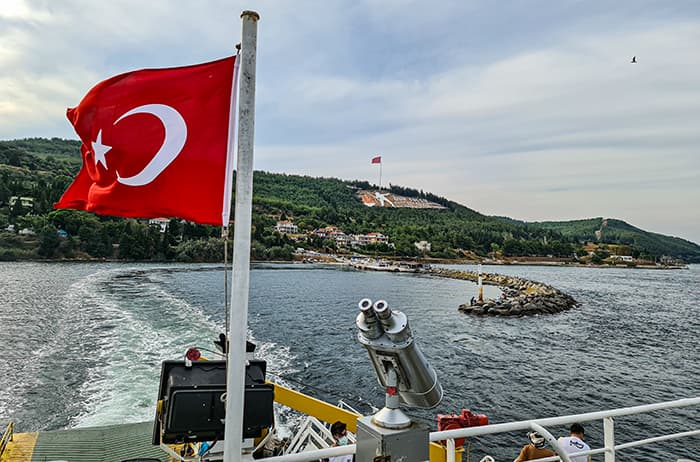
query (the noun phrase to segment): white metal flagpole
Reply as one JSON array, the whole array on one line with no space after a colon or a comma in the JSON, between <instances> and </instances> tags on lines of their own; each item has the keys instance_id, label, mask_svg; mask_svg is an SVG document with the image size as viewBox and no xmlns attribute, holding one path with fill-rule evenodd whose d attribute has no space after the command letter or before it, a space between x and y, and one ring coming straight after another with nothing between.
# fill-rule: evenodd
<instances>
[{"instance_id":1,"label":"white metal flagpole","mask_svg":"<svg viewBox=\"0 0 700 462\"><path fill-rule=\"evenodd\" d=\"M238 152L236 170L236 181L234 225L234 246L230 320L230 335L228 352L224 454L224 462L241 461L245 376L248 299L249 295L249 276L251 237L253 173L255 94L257 28L258 14L253 11L244 11L241 16L242 20L242 42L240 76L239 112L238 127Z\"/></svg>"}]
</instances>

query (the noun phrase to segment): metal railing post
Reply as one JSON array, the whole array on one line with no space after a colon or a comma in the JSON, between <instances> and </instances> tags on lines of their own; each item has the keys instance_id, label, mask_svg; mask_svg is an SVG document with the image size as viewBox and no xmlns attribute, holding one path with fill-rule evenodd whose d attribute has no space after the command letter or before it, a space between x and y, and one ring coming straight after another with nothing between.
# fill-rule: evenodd
<instances>
[{"instance_id":1,"label":"metal railing post","mask_svg":"<svg viewBox=\"0 0 700 462\"><path fill-rule=\"evenodd\" d=\"M604 436L605 462L615 462L615 449L614 426L614 419L611 417L605 417L603 420Z\"/></svg>"},{"instance_id":2,"label":"metal railing post","mask_svg":"<svg viewBox=\"0 0 700 462\"><path fill-rule=\"evenodd\" d=\"M446 447L447 455L447 459L446 457L447 462L454 462L456 461L455 450L455 439L451 438L447 440L447 449Z\"/></svg>"},{"instance_id":3,"label":"metal railing post","mask_svg":"<svg viewBox=\"0 0 700 462\"><path fill-rule=\"evenodd\" d=\"M14 422L10 421L7 426L6 430L2 433L2 438L0 438L0 459L9 442L13 441L14 431Z\"/></svg>"},{"instance_id":4,"label":"metal railing post","mask_svg":"<svg viewBox=\"0 0 700 462\"><path fill-rule=\"evenodd\" d=\"M531 429L540 433L550 444L552 446L562 462L572 462L567 452L562 449L557 440L547 429L540 425L535 422L531 422L530 425Z\"/></svg>"}]
</instances>

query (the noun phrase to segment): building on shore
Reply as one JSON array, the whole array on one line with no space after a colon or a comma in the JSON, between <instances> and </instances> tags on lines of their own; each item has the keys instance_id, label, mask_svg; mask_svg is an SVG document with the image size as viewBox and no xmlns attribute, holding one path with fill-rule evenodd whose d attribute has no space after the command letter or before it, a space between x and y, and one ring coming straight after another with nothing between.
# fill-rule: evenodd
<instances>
[{"instance_id":1,"label":"building on shore","mask_svg":"<svg viewBox=\"0 0 700 462\"><path fill-rule=\"evenodd\" d=\"M148 225L151 226L156 226L160 229L158 230L162 233L165 233L169 225L170 221L168 218L153 218L148 220Z\"/></svg>"},{"instance_id":2,"label":"building on shore","mask_svg":"<svg viewBox=\"0 0 700 462\"><path fill-rule=\"evenodd\" d=\"M365 246L371 244L377 244L381 243L388 244L389 242L389 238L383 234L376 232L360 235L355 235L355 240L359 246Z\"/></svg>"},{"instance_id":3,"label":"building on shore","mask_svg":"<svg viewBox=\"0 0 700 462\"><path fill-rule=\"evenodd\" d=\"M414 245L418 250L425 253L426 252L430 252L431 250L431 243L427 241L418 241L420 242L415 242Z\"/></svg>"},{"instance_id":4,"label":"building on shore","mask_svg":"<svg viewBox=\"0 0 700 462\"><path fill-rule=\"evenodd\" d=\"M281 234L298 234L298 226L293 223L292 221L288 220L282 220L277 222L275 229Z\"/></svg>"}]
</instances>

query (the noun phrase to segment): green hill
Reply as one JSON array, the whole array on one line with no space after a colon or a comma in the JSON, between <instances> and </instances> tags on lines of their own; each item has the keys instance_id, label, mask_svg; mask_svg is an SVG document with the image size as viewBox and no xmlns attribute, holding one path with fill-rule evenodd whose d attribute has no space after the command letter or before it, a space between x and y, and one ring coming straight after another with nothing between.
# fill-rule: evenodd
<instances>
[{"instance_id":1,"label":"green hill","mask_svg":"<svg viewBox=\"0 0 700 462\"><path fill-rule=\"evenodd\" d=\"M634 249L642 249L652 256L666 255L692 262L698 262L699 245L681 238L667 236L643 230L617 219L605 219L599 218L561 222L548 222L532 223L532 225L544 229L550 229L581 242L598 242L602 243L628 246Z\"/></svg>"},{"instance_id":2,"label":"green hill","mask_svg":"<svg viewBox=\"0 0 700 462\"><path fill-rule=\"evenodd\" d=\"M334 249L336 243L309 236L305 242L296 242L286 235L279 235L273 228L279 219L291 218L302 233L327 226L337 226L347 234L365 234L376 231L388 236L393 246L374 244L364 248L364 252L390 256L421 256L414 243L420 241L431 242L429 256L443 258L496 254L508 257L537 256L555 256L565 258L585 254L583 245L590 242L628 246L637 256L651 258L666 255L692 262L700 262L700 246L681 239L644 231L618 220L600 218L563 222L528 223L505 217L489 217L442 197L405 187L390 185L390 192L405 197L423 199L442 205L445 209L366 207L356 196L356 191L377 189L365 181L343 181L338 179L254 172L254 258L289 259L294 246ZM65 210L53 211L52 207L80 168L80 142L71 140L34 138L24 140L0 141L0 230L15 224L15 230L32 229L38 234L23 241L16 235L0 234L0 258L62 258L99 257L141 259L169 259L190 260L216 258L220 231L212 227L172 222L166 236L144 223ZM69 237L55 238L58 229L66 231ZM22 201L11 198L29 198Z\"/></svg>"}]
</instances>

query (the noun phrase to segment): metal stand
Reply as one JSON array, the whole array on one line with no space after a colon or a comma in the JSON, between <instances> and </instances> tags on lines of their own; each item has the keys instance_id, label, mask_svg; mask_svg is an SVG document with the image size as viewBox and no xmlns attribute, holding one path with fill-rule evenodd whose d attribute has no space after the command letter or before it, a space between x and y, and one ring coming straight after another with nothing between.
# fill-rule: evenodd
<instances>
[{"instance_id":1,"label":"metal stand","mask_svg":"<svg viewBox=\"0 0 700 462\"><path fill-rule=\"evenodd\" d=\"M389 429L401 429L411 427L411 419L399 408L399 397L397 392L398 378L395 370L391 367L387 372L387 381L385 402L385 406L372 417L372 422L378 426Z\"/></svg>"},{"instance_id":2,"label":"metal stand","mask_svg":"<svg viewBox=\"0 0 700 462\"><path fill-rule=\"evenodd\" d=\"M357 420L356 461L373 461L377 460L411 462L427 461L429 457L429 429L425 424L410 423L409 427L401 429L391 429L380 427L373 422L375 417L366 416Z\"/></svg>"}]
</instances>

